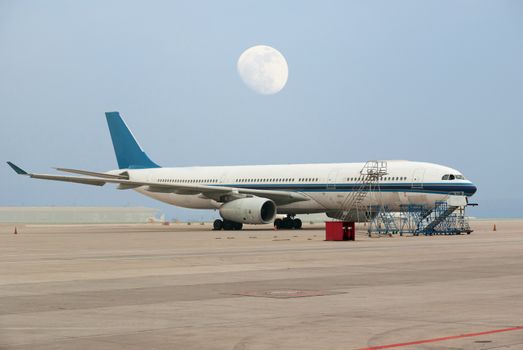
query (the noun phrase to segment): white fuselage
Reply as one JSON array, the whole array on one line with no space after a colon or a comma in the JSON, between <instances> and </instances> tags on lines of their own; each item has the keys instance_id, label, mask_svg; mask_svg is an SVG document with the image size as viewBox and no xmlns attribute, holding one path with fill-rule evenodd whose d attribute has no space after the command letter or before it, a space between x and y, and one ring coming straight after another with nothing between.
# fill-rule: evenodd
<instances>
[{"instance_id":1,"label":"white fuselage","mask_svg":"<svg viewBox=\"0 0 523 350\"><path fill-rule=\"evenodd\" d=\"M365 163L336 163L332 164L259 165L253 166L227 166L164 168L127 170L131 180L160 183L209 185L270 190L277 190L298 192L307 196L311 199L277 207L279 214L296 214L324 212L342 209L345 198L361 184L360 173ZM401 205L410 204L434 205L435 202L447 199L452 194L471 196L477 189L470 181L465 179L459 171L445 166L422 162L400 161L387 161L387 173L379 182L379 192L372 192L367 195L363 204L368 205L386 205L390 211L398 211ZM150 192L144 187L135 189L143 194L166 203L182 207L200 209L217 209L223 204L200 195L187 195ZM452 175L450 179L444 179L445 175Z\"/></svg>"}]
</instances>

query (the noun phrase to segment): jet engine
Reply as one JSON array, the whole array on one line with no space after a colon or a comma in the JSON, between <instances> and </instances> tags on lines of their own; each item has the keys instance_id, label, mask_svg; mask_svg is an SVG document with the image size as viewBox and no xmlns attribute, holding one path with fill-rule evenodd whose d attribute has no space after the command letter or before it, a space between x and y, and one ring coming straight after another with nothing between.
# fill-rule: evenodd
<instances>
[{"instance_id":1,"label":"jet engine","mask_svg":"<svg viewBox=\"0 0 523 350\"><path fill-rule=\"evenodd\" d=\"M220 207L219 212L223 219L239 223L254 224L266 224L271 222L274 220L276 213L276 206L273 201L265 198L255 197L250 197L246 198L241 198L225 203Z\"/></svg>"}]
</instances>

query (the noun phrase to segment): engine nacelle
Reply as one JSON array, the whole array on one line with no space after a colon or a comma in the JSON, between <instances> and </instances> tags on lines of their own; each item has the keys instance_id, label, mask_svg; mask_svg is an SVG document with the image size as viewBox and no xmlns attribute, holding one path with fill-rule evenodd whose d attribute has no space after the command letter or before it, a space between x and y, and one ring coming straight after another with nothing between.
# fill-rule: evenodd
<instances>
[{"instance_id":1,"label":"engine nacelle","mask_svg":"<svg viewBox=\"0 0 523 350\"><path fill-rule=\"evenodd\" d=\"M224 219L240 223L253 224L266 224L272 222L276 214L276 205L272 200L258 197L250 197L248 198L241 198L226 203L221 206L219 210L220 214Z\"/></svg>"}]
</instances>

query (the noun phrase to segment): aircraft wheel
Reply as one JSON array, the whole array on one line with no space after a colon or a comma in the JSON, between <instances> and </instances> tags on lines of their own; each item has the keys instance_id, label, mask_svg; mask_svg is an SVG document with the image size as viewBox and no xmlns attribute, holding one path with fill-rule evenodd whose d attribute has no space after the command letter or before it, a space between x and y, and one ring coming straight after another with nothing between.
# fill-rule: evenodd
<instances>
[{"instance_id":1,"label":"aircraft wheel","mask_svg":"<svg viewBox=\"0 0 523 350\"><path fill-rule=\"evenodd\" d=\"M298 230L302 228L302 221L299 219L297 218L293 220L293 225L294 229L297 229Z\"/></svg>"},{"instance_id":2,"label":"aircraft wheel","mask_svg":"<svg viewBox=\"0 0 523 350\"><path fill-rule=\"evenodd\" d=\"M283 219L283 228L288 229L292 229L294 225L293 219L289 218L291 217L287 217Z\"/></svg>"},{"instance_id":3,"label":"aircraft wheel","mask_svg":"<svg viewBox=\"0 0 523 350\"><path fill-rule=\"evenodd\" d=\"M234 222L234 230L242 230L243 226L243 224L242 223L238 223Z\"/></svg>"},{"instance_id":4,"label":"aircraft wheel","mask_svg":"<svg viewBox=\"0 0 523 350\"><path fill-rule=\"evenodd\" d=\"M219 219L216 219L213 224L213 230L218 230L216 231L222 230L223 226L223 221Z\"/></svg>"},{"instance_id":5,"label":"aircraft wheel","mask_svg":"<svg viewBox=\"0 0 523 350\"><path fill-rule=\"evenodd\" d=\"M274 222L274 227L277 229L281 229L283 225L283 224L282 220L278 218L278 220L277 218Z\"/></svg>"},{"instance_id":6,"label":"aircraft wheel","mask_svg":"<svg viewBox=\"0 0 523 350\"><path fill-rule=\"evenodd\" d=\"M227 220L224 220L223 223L223 229L227 231L232 230L234 229L234 225L235 223L231 221Z\"/></svg>"}]
</instances>

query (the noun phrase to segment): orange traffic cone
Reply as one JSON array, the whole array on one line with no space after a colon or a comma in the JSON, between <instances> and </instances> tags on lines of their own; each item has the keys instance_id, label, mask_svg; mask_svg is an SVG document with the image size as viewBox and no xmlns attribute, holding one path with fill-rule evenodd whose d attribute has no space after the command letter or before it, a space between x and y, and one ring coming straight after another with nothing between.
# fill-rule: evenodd
<instances>
[{"instance_id":1,"label":"orange traffic cone","mask_svg":"<svg viewBox=\"0 0 523 350\"><path fill-rule=\"evenodd\" d=\"M13 233L14 234L16 234L14 235L18 234L16 225Z\"/></svg>"},{"instance_id":2,"label":"orange traffic cone","mask_svg":"<svg viewBox=\"0 0 523 350\"><path fill-rule=\"evenodd\" d=\"M493 230L493 231L497 231L496 223L495 225L494 223Z\"/></svg>"}]
</instances>

